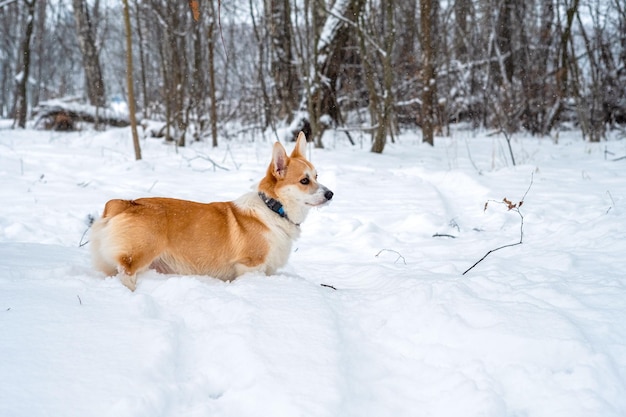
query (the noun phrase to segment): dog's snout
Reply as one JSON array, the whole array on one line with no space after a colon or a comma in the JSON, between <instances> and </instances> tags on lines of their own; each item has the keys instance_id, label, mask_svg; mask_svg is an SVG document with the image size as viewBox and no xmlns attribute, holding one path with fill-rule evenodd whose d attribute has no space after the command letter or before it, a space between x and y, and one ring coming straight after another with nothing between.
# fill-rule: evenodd
<instances>
[{"instance_id":1,"label":"dog's snout","mask_svg":"<svg viewBox=\"0 0 626 417\"><path fill-rule=\"evenodd\" d=\"M331 200L334 194L332 191L328 190L324 193L324 195L327 200Z\"/></svg>"}]
</instances>

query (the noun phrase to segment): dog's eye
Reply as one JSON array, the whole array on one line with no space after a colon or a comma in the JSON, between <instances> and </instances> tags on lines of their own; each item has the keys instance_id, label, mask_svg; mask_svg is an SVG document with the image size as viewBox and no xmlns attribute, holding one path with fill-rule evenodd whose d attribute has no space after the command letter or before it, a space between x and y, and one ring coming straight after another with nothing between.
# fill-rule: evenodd
<instances>
[{"instance_id":1,"label":"dog's eye","mask_svg":"<svg viewBox=\"0 0 626 417\"><path fill-rule=\"evenodd\" d=\"M309 178L307 177L300 179L300 183L304 185L308 185L310 182Z\"/></svg>"}]
</instances>

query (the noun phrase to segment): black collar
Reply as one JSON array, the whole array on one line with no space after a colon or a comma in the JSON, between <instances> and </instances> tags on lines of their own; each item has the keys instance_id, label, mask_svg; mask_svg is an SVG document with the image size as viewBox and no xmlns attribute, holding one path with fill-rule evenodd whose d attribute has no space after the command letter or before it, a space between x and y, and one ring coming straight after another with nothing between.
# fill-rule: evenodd
<instances>
[{"instance_id":1,"label":"black collar","mask_svg":"<svg viewBox=\"0 0 626 417\"><path fill-rule=\"evenodd\" d=\"M288 217L284 209L282 204L277 200L269 197L262 192L258 192L259 197L261 198L268 208L279 215L279 216L284 218L289 221L294 225L299 226L299 224L293 223Z\"/></svg>"}]
</instances>

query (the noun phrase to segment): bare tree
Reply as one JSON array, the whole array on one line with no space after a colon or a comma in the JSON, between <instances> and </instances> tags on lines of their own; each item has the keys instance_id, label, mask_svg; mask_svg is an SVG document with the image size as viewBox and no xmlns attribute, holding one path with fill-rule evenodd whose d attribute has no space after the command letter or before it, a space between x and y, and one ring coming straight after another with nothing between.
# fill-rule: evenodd
<instances>
[{"instance_id":1,"label":"bare tree","mask_svg":"<svg viewBox=\"0 0 626 417\"><path fill-rule=\"evenodd\" d=\"M209 91L210 103L209 107L211 136L212 140L212 146L217 148L218 144L217 119L218 119L217 110L217 99L215 75L216 70L215 65L215 40L216 24L217 18L213 0L209 0L209 23L207 27L208 53L208 63Z\"/></svg>"},{"instance_id":2,"label":"bare tree","mask_svg":"<svg viewBox=\"0 0 626 417\"><path fill-rule=\"evenodd\" d=\"M260 93L261 113L263 116L262 121L264 130L273 124L272 107L265 76L266 72L266 61L267 31L265 28L265 24L258 25L257 22L256 12L253 0L249 0L250 14L255 40L256 40L258 53L257 52L256 74L258 85L258 90Z\"/></svg>"},{"instance_id":3,"label":"bare tree","mask_svg":"<svg viewBox=\"0 0 626 417\"><path fill-rule=\"evenodd\" d=\"M297 71L294 58L292 32L293 34L290 0L266 0L266 12L269 16L268 21L270 41L270 62L271 74L274 81L274 87L277 103L277 116L290 123L293 117L293 113L298 107L298 93L300 89Z\"/></svg>"},{"instance_id":4,"label":"bare tree","mask_svg":"<svg viewBox=\"0 0 626 417\"><path fill-rule=\"evenodd\" d=\"M173 142L178 146L185 146L187 130L192 103L190 96L190 66L188 58L189 51L187 41L190 30L189 19L190 11L186 3L174 2L163 0L151 0L152 11L158 23L155 29L160 61L162 88L161 93L165 108L166 128L166 139Z\"/></svg>"},{"instance_id":5,"label":"bare tree","mask_svg":"<svg viewBox=\"0 0 626 417\"><path fill-rule=\"evenodd\" d=\"M316 146L322 147L321 136L327 122L320 124L320 120L327 117L334 123L338 123L342 120L337 98L337 83L342 62L346 52L344 47L354 34L356 23L365 3L365 0L337 0L329 11L321 31L319 39L316 43L314 58L309 74L310 86L303 96L305 106L301 105L301 109L309 111L309 120L311 124L312 135L316 141Z\"/></svg>"},{"instance_id":6,"label":"bare tree","mask_svg":"<svg viewBox=\"0 0 626 417\"><path fill-rule=\"evenodd\" d=\"M144 113L144 116L149 117L149 101L147 89L146 62L145 64L146 54L144 51L145 43L144 31L142 27L143 21L141 17L143 14L139 7L138 0L134 0L136 31L138 40L138 44L140 65L141 90L142 98L142 109Z\"/></svg>"},{"instance_id":7,"label":"bare tree","mask_svg":"<svg viewBox=\"0 0 626 417\"><path fill-rule=\"evenodd\" d=\"M357 127L372 134L372 150L380 153L396 129L422 127L425 140L430 143L440 127L452 122L469 122L472 127L500 128L510 135L522 129L543 136L566 122L581 126L588 140L601 140L604 129L626 123L626 35L626 9L622 1L536 0L525 2L510 0L455 0L447 2L416 0L266 0L259 2L128 0L134 30L137 104L144 116L164 121L166 138L182 146L192 132L197 139L212 137L212 144L217 145L218 126L239 125L242 132L263 132L277 123L290 123L291 130L305 130L318 147L325 129L332 126ZM24 78L24 40L28 22L26 0L0 0L0 115L24 115L21 87L15 81L27 82L27 110L44 99L82 94L95 104L105 105L104 84L110 94L126 94L123 19L106 19L122 10L120 4L97 0L37 1L29 55L29 78ZM242 5L250 7L251 15L242 17Z\"/></svg>"},{"instance_id":8,"label":"bare tree","mask_svg":"<svg viewBox=\"0 0 626 417\"><path fill-rule=\"evenodd\" d=\"M7 117L10 111L14 111L15 99L13 95L15 91L14 84L14 79L16 69L15 64L18 60L19 48L18 40L20 39L21 27L19 23L22 13L20 5L17 0L10 2L4 2L0 7L0 58L0 78L0 116Z\"/></svg>"},{"instance_id":9,"label":"bare tree","mask_svg":"<svg viewBox=\"0 0 626 417\"><path fill-rule=\"evenodd\" d=\"M435 54L433 35L432 31L437 8L438 0L420 0L421 40L423 58L422 67L422 83L423 81L421 121L423 136L423 140L430 145L434 145L434 132L435 124L434 117L436 97Z\"/></svg>"},{"instance_id":10,"label":"bare tree","mask_svg":"<svg viewBox=\"0 0 626 417\"><path fill-rule=\"evenodd\" d=\"M90 104L100 107L106 105L105 88L96 41L95 29L86 0L72 0L74 15L76 21L79 44L83 57L83 64L87 94ZM93 9L100 7L97 1Z\"/></svg>"},{"instance_id":11,"label":"bare tree","mask_svg":"<svg viewBox=\"0 0 626 417\"><path fill-rule=\"evenodd\" d=\"M123 0L123 11L126 36L126 57L127 79L129 115L135 155L135 159L138 160L142 159L137 129L136 113L133 80L133 66L132 43L132 34L129 9L128 0Z\"/></svg>"},{"instance_id":12,"label":"bare tree","mask_svg":"<svg viewBox=\"0 0 626 417\"><path fill-rule=\"evenodd\" d=\"M34 26L35 4L35 0L23 0L26 7L27 15L27 20L24 38L22 44L22 60L20 77L18 78L16 98L16 119L18 127L22 128L26 128L26 121L28 110L27 86L29 81L30 74L31 52L31 39Z\"/></svg>"},{"instance_id":13,"label":"bare tree","mask_svg":"<svg viewBox=\"0 0 626 417\"><path fill-rule=\"evenodd\" d=\"M380 25L373 25L361 24L360 31L360 47L365 81L369 94L369 105L372 124L372 143L371 152L382 153L386 143L387 135L393 135L393 103L394 97L392 86L394 78L393 57L393 52L395 41L394 8L397 3L393 0L386 0L384 6ZM383 47L373 44L369 37L379 35L373 32L367 34L363 33L366 26L379 26L383 39ZM375 61L380 61L379 70L375 69ZM374 53L368 54L371 49Z\"/></svg>"}]
</instances>

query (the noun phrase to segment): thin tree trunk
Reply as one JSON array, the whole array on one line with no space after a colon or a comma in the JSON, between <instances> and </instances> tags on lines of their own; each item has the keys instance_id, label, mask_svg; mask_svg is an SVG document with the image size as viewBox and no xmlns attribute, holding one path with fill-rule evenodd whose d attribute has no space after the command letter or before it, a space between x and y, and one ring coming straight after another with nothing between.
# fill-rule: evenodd
<instances>
[{"instance_id":1,"label":"thin tree trunk","mask_svg":"<svg viewBox=\"0 0 626 417\"><path fill-rule=\"evenodd\" d=\"M32 106L36 107L41 99L42 92L47 88L43 79L44 73L44 67L41 62L45 60L44 41L44 35L46 32L46 8L48 3L47 0L37 0L38 8L37 13L37 25L36 32L37 34L35 38L37 55L38 56L37 75L37 84L35 88L35 94L33 98Z\"/></svg>"},{"instance_id":2,"label":"thin tree trunk","mask_svg":"<svg viewBox=\"0 0 626 417\"><path fill-rule=\"evenodd\" d=\"M195 1L189 3L192 5L197 5L192 8L194 14L193 31L193 60L191 78L192 86L191 84L190 94L193 98L193 104L196 122L198 126L196 140L199 140L206 127L206 120L205 116L206 112L206 85L205 76L206 68L203 59L203 44L202 40L204 31L200 19L199 3ZM198 20L194 20L197 15Z\"/></svg>"},{"instance_id":3,"label":"thin tree trunk","mask_svg":"<svg viewBox=\"0 0 626 417\"><path fill-rule=\"evenodd\" d=\"M139 50L141 81L142 93L143 111L144 117L149 117L149 100L147 92L147 84L145 62L144 39L144 35L141 23L140 14L141 14L138 2L137 0L134 0L135 7L136 13L135 15L136 19L137 31Z\"/></svg>"},{"instance_id":4,"label":"thin tree trunk","mask_svg":"<svg viewBox=\"0 0 626 417\"><path fill-rule=\"evenodd\" d=\"M72 0L77 27L79 44L83 58L83 65L85 73L87 95L91 105L99 107L103 107L106 103L104 82L97 48L96 48L94 31L88 10L88 6L85 0Z\"/></svg>"},{"instance_id":5,"label":"thin tree trunk","mask_svg":"<svg viewBox=\"0 0 626 417\"><path fill-rule=\"evenodd\" d=\"M560 41L560 66L557 75L557 85L560 96L562 99L566 97L568 85L568 74L569 60L568 49L571 37L571 30L573 23L573 21L578 9L579 0L573 0L571 6L567 8L566 15L566 25L562 33Z\"/></svg>"},{"instance_id":6,"label":"thin tree trunk","mask_svg":"<svg viewBox=\"0 0 626 417\"><path fill-rule=\"evenodd\" d=\"M28 15L25 36L22 45L22 76L17 85L17 93L16 98L17 102L16 107L16 117L19 128L25 128L27 116L28 108L27 85L30 74L30 62L31 48L30 43L34 27L35 0L24 0L24 4L26 5Z\"/></svg>"},{"instance_id":7,"label":"thin tree trunk","mask_svg":"<svg viewBox=\"0 0 626 417\"><path fill-rule=\"evenodd\" d=\"M431 30L432 28L432 20L433 0L420 0L420 10L422 42L423 57L422 80L423 84L422 97L422 109L421 120L422 124L423 140L430 145L434 145L434 101L435 91L434 50Z\"/></svg>"},{"instance_id":8,"label":"thin tree trunk","mask_svg":"<svg viewBox=\"0 0 626 417\"><path fill-rule=\"evenodd\" d=\"M136 160L141 160L142 158L137 129L136 113L133 80L132 42L132 36L128 0L123 0L123 9L126 37L126 61L127 83L128 94L129 116L131 124L131 129Z\"/></svg>"},{"instance_id":9,"label":"thin tree trunk","mask_svg":"<svg viewBox=\"0 0 626 417\"><path fill-rule=\"evenodd\" d=\"M258 47L258 59L257 76L261 91L262 101L263 127L266 128L273 124L272 118L271 105L265 81L264 71L265 63L265 36L261 34L254 14L254 4L253 0L249 0L251 22L252 20L253 31Z\"/></svg>"},{"instance_id":10,"label":"thin tree trunk","mask_svg":"<svg viewBox=\"0 0 626 417\"><path fill-rule=\"evenodd\" d=\"M217 101L215 77L215 60L214 56L215 48L215 24L216 20L215 11L213 4L213 0L209 0L210 8L210 21L207 28L208 50L209 80L210 109L209 107L212 144L213 148L218 146L217 121Z\"/></svg>"},{"instance_id":11,"label":"thin tree trunk","mask_svg":"<svg viewBox=\"0 0 626 417\"><path fill-rule=\"evenodd\" d=\"M269 22L269 32L271 40L271 74L274 79L278 109L278 117L286 119L287 123L290 123L293 115L293 111L297 109L298 99L296 95L299 88L292 48L292 36L290 0L266 0L266 6Z\"/></svg>"},{"instance_id":12,"label":"thin tree trunk","mask_svg":"<svg viewBox=\"0 0 626 417\"><path fill-rule=\"evenodd\" d=\"M378 122L378 126L374 132L374 139L371 151L377 153L382 153L386 142L387 133L392 134L393 130L392 109L393 111L393 94L392 90L393 80L392 56L393 48L395 41L395 31L393 13L395 4L395 0L387 0L385 4L385 37L384 56L382 57L383 67L383 103Z\"/></svg>"}]
</instances>

